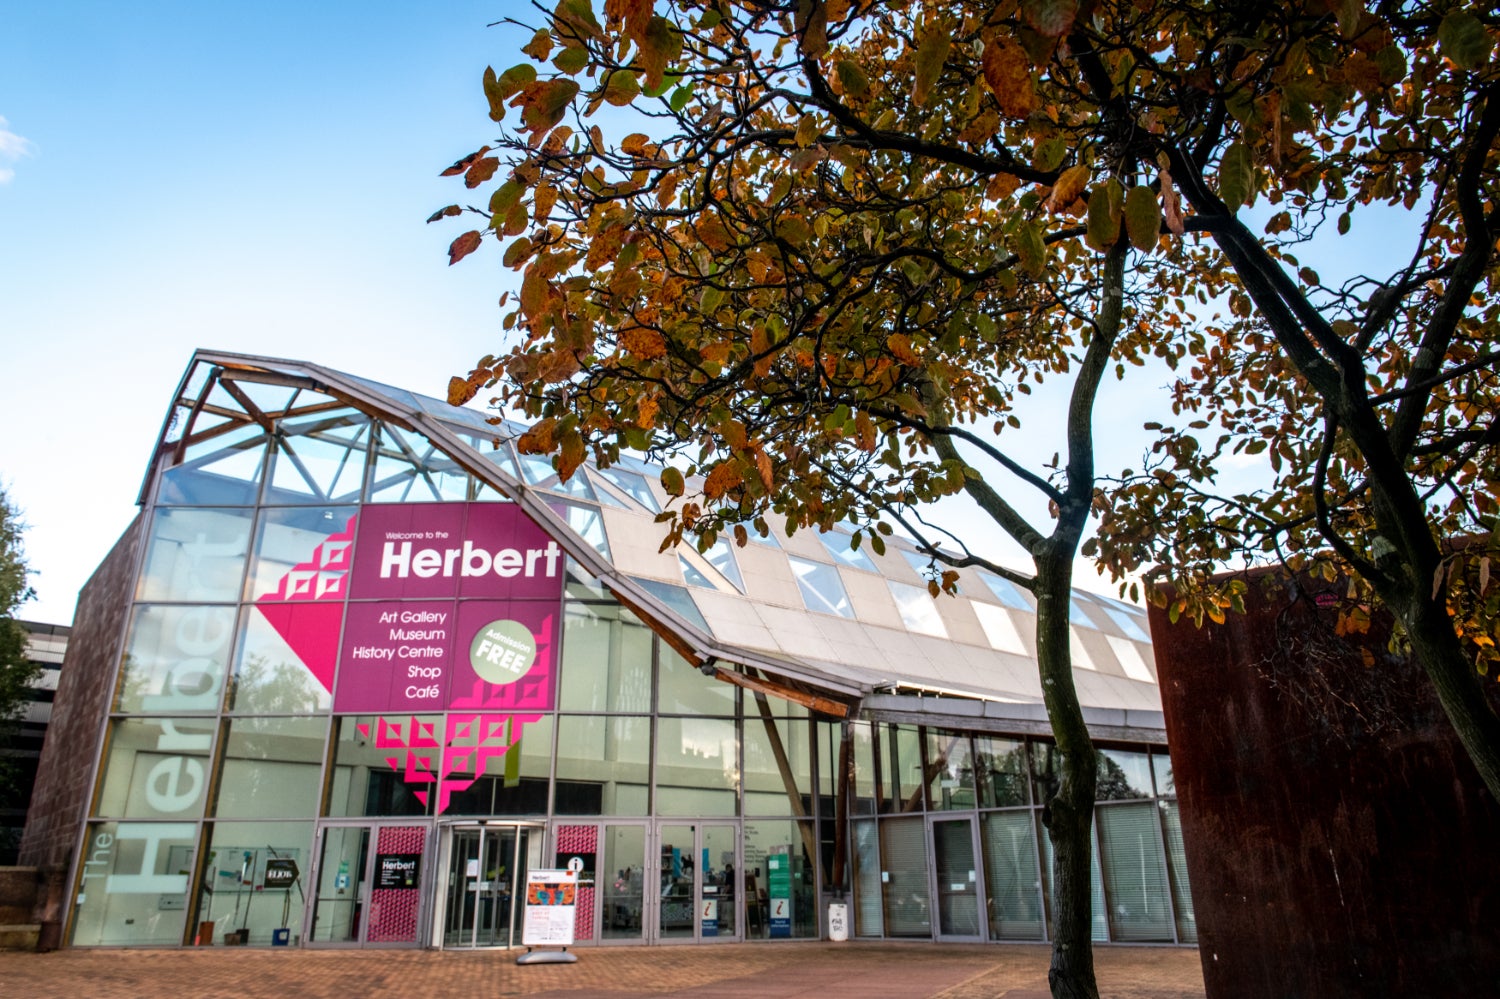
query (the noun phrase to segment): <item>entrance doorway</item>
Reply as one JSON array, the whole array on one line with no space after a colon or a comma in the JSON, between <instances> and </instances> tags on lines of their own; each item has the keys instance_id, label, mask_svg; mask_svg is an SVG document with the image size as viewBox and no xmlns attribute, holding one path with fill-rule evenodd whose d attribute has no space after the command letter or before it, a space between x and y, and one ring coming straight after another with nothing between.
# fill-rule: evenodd
<instances>
[{"instance_id":1,"label":"entrance doorway","mask_svg":"<svg viewBox=\"0 0 1500 999\"><path fill-rule=\"evenodd\" d=\"M737 823L720 821L660 820L561 824L554 826L552 865L565 869L573 860L581 863L577 943L726 942L741 939L741 829Z\"/></svg>"},{"instance_id":2,"label":"entrance doorway","mask_svg":"<svg viewBox=\"0 0 1500 999\"><path fill-rule=\"evenodd\" d=\"M429 852L431 826L406 822L325 823L318 829L317 863L310 880L317 887L303 937L312 945L356 947L375 945L384 947L421 946L421 917L429 876L426 862Z\"/></svg>"},{"instance_id":3,"label":"entrance doorway","mask_svg":"<svg viewBox=\"0 0 1500 999\"><path fill-rule=\"evenodd\" d=\"M441 904L441 923L435 935L441 947L448 949L503 948L519 945L525 878L539 856L541 824L473 822L442 825L440 841L440 863L447 876Z\"/></svg>"},{"instance_id":4,"label":"entrance doorway","mask_svg":"<svg viewBox=\"0 0 1500 999\"><path fill-rule=\"evenodd\" d=\"M936 939L947 941L974 941L983 939L981 884L979 873L977 842L974 817L942 818L930 817L930 827L933 862L933 896L936 900L937 919L934 928Z\"/></svg>"}]
</instances>

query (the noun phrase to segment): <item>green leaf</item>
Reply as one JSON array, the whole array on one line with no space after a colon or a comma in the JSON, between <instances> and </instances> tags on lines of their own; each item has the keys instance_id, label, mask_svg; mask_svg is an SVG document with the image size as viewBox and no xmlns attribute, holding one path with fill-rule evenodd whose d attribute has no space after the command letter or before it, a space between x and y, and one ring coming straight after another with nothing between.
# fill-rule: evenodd
<instances>
[{"instance_id":1,"label":"green leaf","mask_svg":"<svg viewBox=\"0 0 1500 999\"><path fill-rule=\"evenodd\" d=\"M1443 55L1461 69L1476 70L1483 68L1489 60L1492 41L1482 22L1469 10L1456 10L1445 16L1438 29L1438 37Z\"/></svg>"},{"instance_id":2,"label":"green leaf","mask_svg":"<svg viewBox=\"0 0 1500 999\"><path fill-rule=\"evenodd\" d=\"M639 46L638 61L645 70L644 87L649 92L655 92L661 87L668 67L680 57L683 45L681 33L664 17L652 15ZM680 106L672 109L680 112Z\"/></svg>"},{"instance_id":3,"label":"green leaf","mask_svg":"<svg viewBox=\"0 0 1500 999\"><path fill-rule=\"evenodd\" d=\"M560 122L564 116L567 108L580 89L578 84L571 80L553 80L530 85L524 93L525 105L522 116L522 123L528 130L539 133L547 131Z\"/></svg>"},{"instance_id":4,"label":"green leaf","mask_svg":"<svg viewBox=\"0 0 1500 999\"><path fill-rule=\"evenodd\" d=\"M1147 186L1139 185L1130 190L1126 196L1124 213L1127 231L1132 245L1141 252L1151 252L1157 245L1161 224L1160 206L1155 192Z\"/></svg>"},{"instance_id":5,"label":"green leaf","mask_svg":"<svg viewBox=\"0 0 1500 999\"><path fill-rule=\"evenodd\" d=\"M635 73L623 69L613 71L609 76L603 90L604 100L613 106L622 107L629 105L640 92L640 86Z\"/></svg>"},{"instance_id":6,"label":"green leaf","mask_svg":"<svg viewBox=\"0 0 1500 999\"><path fill-rule=\"evenodd\" d=\"M587 49L581 46L570 46L564 48L553 60L553 65L560 71L568 75L575 75L588 65L590 56Z\"/></svg>"},{"instance_id":7,"label":"green leaf","mask_svg":"<svg viewBox=\"0 0 1500 999\"><path fill-rule=\"evenodd\" d=\"M854 97L861 97L868 91L869 85L868 78L858 63L850 59L838 60L835 66L835 72L841 86L847 96Z\"/></svg>"},{"instance_id":8,"label":"green leaf","mask_svg":"<svg viewBox=\"0 0 1500 999\"><path fill-rule=\"evenodd\" d=\"M496 189L490 200L489 209L493 215L502 216L508 213L516 205L526 189L526 185L519 180L510 179Z\"/></svg>"},{"instance_id":9,"label":"green leaf","mask_svg":"<svg viewBox=\"0 0 1500 999\"><path fill-rule=\"evenodd\" d=\"M1030 222L1025 222L1018 227L1016 234L1016 251L1023 269L1032 276L1040 276L1045 269L1048 251L1039 228Z\"/></svg>"},{"instance_id":10,"label":"green leaf","mask_svg":"<svg viewBox=\"0 0 1500 999\"><path fill-rule=\"evenodd\" d=\"M1219 173L1219 195L1229 209L1233 211L1246 204L1252 194L1254 181L1254 169L1249 148L1242 142L1237 140L1223 153Z\"/></svg>"},{"instance_id":11,"label":"green leaf","mask_svg":"<svg viewBox=\"0 0 1500 999\"><path fill-rule=\"evenodd\" d=\"M503 265L507 267L515 267L523 263L530 255L533 245L529 238L522 237L509 244L503 256Z\"/></svg>"},{"instance_id":12,"label":"green leaf","mask_svg":"<svg viewBox=\"0 0 1500 999\"><path fill-rule=\"evenodd\" d=\"M940 25L929 29L919 38L915 58L915 70L912 94L912 102L918 106L925 105L935 84L940 76L951 45L951 38L945 26Z\"/></svg>"},{"instance_id":13,"label":"green leaf","mask_svg":"<svg viewBox=\"0 0 1500 999\"><path fill-rule=\"evenodd\" d=\"M667 467L661 472L660 480L664 490L671 496L678 497L682 496L685 490L685 483L682 473L674 467Z\"/></svg>"},{"instance_id":14,"label":"green leaf","mask_svg":"<svg viewBox=\"0 0 1500 999\"><path fill-rule=\"evenodd\" d=\"M680 113L686 105L692 94L693 88L692 83L678 88L670 95L668 102L669 106L673 112Z\"/></svg>"},{"instance_id":15,"label":"green leaf","mask_svg":"<svg viewBox=\"0 0 1500 999\"><path fill-rule=\"evenodd\" d=\"M1088 196L1087 225L1085 242L1096 251L1105 252L1118 240L1123 209L1123 189L1118 180L1111 176L1102 184L1095 186Z\"/></svg>"}]
</instances>

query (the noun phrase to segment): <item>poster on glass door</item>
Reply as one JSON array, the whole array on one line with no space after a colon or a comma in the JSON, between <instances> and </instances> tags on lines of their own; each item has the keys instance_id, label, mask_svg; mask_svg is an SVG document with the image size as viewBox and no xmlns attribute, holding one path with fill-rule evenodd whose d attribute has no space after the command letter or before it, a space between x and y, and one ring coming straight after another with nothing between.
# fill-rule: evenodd
<instances>
[{"instance_id":1,"label":"poster on glass door","mask_svg":"<svg viewBox=\"0 0 1500 999\"><path fill-rule=\"evenodd\" d=\"M528 871L527 876L522 944L526 946L573 946L578 884L578 870L543 869Z\"/></svg>"}]
</instances>

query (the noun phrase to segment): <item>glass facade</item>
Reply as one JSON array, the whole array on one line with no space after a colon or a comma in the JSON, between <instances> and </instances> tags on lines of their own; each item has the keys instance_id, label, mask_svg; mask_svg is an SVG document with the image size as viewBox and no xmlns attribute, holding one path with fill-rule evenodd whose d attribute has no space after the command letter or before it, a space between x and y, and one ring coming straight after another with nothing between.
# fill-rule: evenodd
<instances>
[{"instance_id":1,"label":"glass facade","mask_svg":"<svg viewBox=\"0 0 1500 999\"><path fill-rule=\"evenodd\" d=\"M81 852L69 937L74 945L503 946L512 941L514 880L524 864L583 866L579 943L820 938L826 903L847 899L857 937L1041 941L1048 936L1047 844L1038 820L1055 762L1045 740L829 717L799 703L706 675L541 536L529 543L486 525L512 523L519 510L416 431L305 387L262 386L251 394L278 415L246 414L245 426L201 428L182 438L147 493L146 531ZM1195 937L1169 760L1158 747L1102 749L1096 867L1100 940L1191 942ZM599 554L611 551L607 516L582 475L563 485L544 464L487 442L482 461L570 499L547 502ZM848 619L853 613L837 565L776 552L810 609ZM892 582L889 590L910 632L942 637L943 621L926 589ZM647 589L704 631L711 630L686 589L655 580ZM704 556L736 593L746 586L734 548L719 543ZM639 472L614 469L604 477L635 502L654 507L654 492ZM829 549L841 564L873 571L840 534ZM240 403L219 391L217 413Z\"/></svg>"}]
</instances>

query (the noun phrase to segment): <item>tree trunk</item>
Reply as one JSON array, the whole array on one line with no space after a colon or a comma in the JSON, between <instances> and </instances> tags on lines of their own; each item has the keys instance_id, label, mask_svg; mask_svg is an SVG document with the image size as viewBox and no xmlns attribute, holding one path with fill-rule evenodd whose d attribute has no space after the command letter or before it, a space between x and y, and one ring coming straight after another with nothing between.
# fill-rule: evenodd
<instances>
[{"instance_id":1,"label":"tree trunk","mask_svg":"<svg viewBox=\"0 0 1500 999\"><path fill-rule=\"evenodd\" d=\"M1097 759L1073 684L1069 636L1072 560L1062 553L1054 551L1037 559L1037 621L1038 657L1045 702L1060 757L1061 779L1056 793L1044 804L1043 819L1054 848L1054 942L1048 979L1054 999L1099 999L1092 954L1091 874L1092 820L1097 781Z\"/></svg>"}]
</instances>

